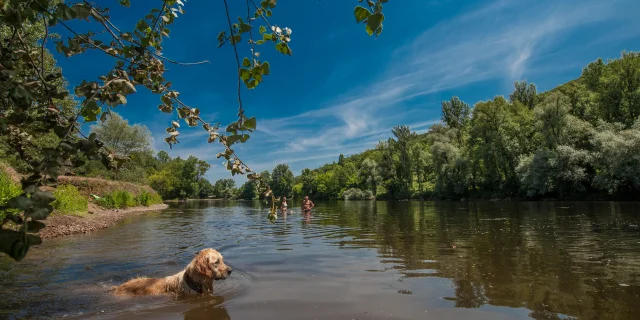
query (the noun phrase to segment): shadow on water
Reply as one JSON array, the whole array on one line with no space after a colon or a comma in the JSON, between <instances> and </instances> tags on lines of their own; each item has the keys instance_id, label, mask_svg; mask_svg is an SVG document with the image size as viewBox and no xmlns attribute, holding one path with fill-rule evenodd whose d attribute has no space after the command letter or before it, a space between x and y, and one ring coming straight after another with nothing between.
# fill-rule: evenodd
<instances>
[{"instance_id":1,"label":"shadow on water","mask_svg":"<svg viewBox=\"0 0 640 320\"><path fill-rule=\"evenodd\" d=\"M24 318L71 317L109 319L254 319L344 318L371 319L412 319L428 317L435 319L634 319L640 310L640 205L636 203L594 202L432 202L318 201L311 215L293 207L271 224L267 218L267 208L257 201L211 201L177 202L165 211L130 218L119 225L93 234L53 239L34 249L27 258L18 264L0 256L0 318ZM179 271L192 259L195 252L206 247L216 247L235 270L232 278L217 282L215 296L179 300L172 297L111 297L107 289L136 276L164 277Z\"/></svg>"}]
</instances>

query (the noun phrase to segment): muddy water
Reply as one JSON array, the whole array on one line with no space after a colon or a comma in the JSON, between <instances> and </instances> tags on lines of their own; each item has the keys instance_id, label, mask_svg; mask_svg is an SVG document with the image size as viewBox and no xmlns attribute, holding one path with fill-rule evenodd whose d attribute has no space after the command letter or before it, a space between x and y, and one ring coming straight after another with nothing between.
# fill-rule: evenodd
<instances>
[{"instance_id":1,"label":"muddy water","mask_svg":"<svg viewBox=\"0 0 640 320\"><path fill-rule=\"evenodd\" d=\"M640 310L640 205L631 203L532 203L318 202L311 217L300 215L299 208L271 224L257 202L193 202L173 206L166 210L130 218L117 226L91 234L48 240L18 264L0 256L0 318L189 319L612 319L639 319ZM230 279L216 282L216 295L180 300L170 296L150 297L113 297L106 293L108 288L136 276L162 277L179 271L191 260L195 252L206 247L216 247L235 270Z\"/></svg>"}]
</instances>

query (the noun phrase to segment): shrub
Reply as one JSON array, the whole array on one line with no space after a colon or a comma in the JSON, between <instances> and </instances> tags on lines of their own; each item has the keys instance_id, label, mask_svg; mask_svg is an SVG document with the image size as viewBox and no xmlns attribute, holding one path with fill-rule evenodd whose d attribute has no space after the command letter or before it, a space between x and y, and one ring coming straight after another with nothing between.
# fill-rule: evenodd
<instances>
[{"instance_id":1,"label":"shrub","mask_svg":"<svg viewBox=\"0 0 640 320\"><path fill-rule=\"evenodd\" d=\"M343 198L346 200L364 200L373 199L373 193L369 190L364 191L356 188L352 188L343 192Z\"/></svg>"},{"instance_id":2,"label":"shrub","mask_svg":"<svg viewBox=\"0 0 640 320\"><path fill-rule=\"evenodd\" d=\"M21 194L22 190L21 186L13 181L8 174L4 172L0 169L0 205L4 205L8 200ZM3 220L5 215L4 211L0 211L0 224Z\"/></svg>"},{"instance_id":3,"label":"shrub","mask_svg":"<svg viewBox=\"0 0 640 320\"><path fill-rule=\"evenodd\" d=\"M115 209L119 209L138 206L149 206L155 204L159 204L163 202L162 198L158 194L152 193L145 191L136 196L129 192L124 190L119 190L105 196L96 202L101 206L107 208Z\"/></svg>"},{"instance_id":4,"label":"shrub","mask_svg":"<svg viewBox=\"0 0 640 320\"><path fill-rule=\"evenodd\" d=\"M53 193L56 199L52 204L57 213L68 214L80 214L84 213L88 211L88 202L87 198L80 194L79 190L75 186L71 185L62 185L53 191Z\"/></svg>"},{"instance_id":5,"label":"shrub","mask_svg":"<svg viewBox=\"0 0 640 320\"><path fill-rule=\"evenodd\" d=\"M119 190L105 196L99 200L98 199L98 204L104 207L109 208L124 208L133 207L137 205L135 197L127 191Z\"/></svg>"},{"instance_id":6,"label":"shrub","mask_svg":"<svg viewBox=\"0 0 640 320\"><path fill-rule=\"evenodd\" d=\"M158 204L162 203L162 199L159 195L154 193L150 193L146 191L143 191L143 192L136 196L135 199L136 204L140 206L149 206L154 204Z\"/></svg>"}]
</instances>

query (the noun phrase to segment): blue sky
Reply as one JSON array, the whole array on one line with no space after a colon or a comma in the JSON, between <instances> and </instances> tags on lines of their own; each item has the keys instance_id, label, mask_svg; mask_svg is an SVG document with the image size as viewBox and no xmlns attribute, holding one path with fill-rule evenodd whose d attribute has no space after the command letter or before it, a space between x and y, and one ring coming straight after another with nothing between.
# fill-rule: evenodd
<instances>
[{"instance_id":1,"label":"blue sky","mask_svg":"<svg viewBox=\"0 0 640 320\"><path fill-rule=\"evenodd\" d=\"M272 72L256 90L242 92L246 115L258 117L258 130L248 142L235 148L238 155L256 171L271 170L277 163L288 163L296 176L304 168L312 168L337 160L339 154L350 155L374 147L378 141L388 139L392 126L406 124L416 131L424 131L440 118L440 102L455 95L472 105L478 101L509 93L515 80L527 80L536 84L541 92L578 77L586 64L598 58L617 58L622 50L640 50L639 0L390 0L386 5L384 31L378 39L367 36L362 25L357 25L353 16L356 0L280 0L269 22L292 29L292 57L283 56L267 44L260 49L262 59L270 61ZM235 60L230 45L217 49L217 33L226 28L223 1L187 0L184 13L172 27L171 36L164 44L164 56L183 62L210 60L210 64L191 66L168 65L167 76L186 104L200 109L206 120L225 124L235 120L236 104ZM131 122L147 125L154 136L154 149L168 151L173 157L194 155L213 164L207 176L212 181L230 176L215 155L222 150L219 144L208 144L201 128L182 128L179 145L170 150L163 140L164 130L175 117L158 111L159 97L141 90L129 98L128 104L115 109ZM98 52L70 58L57 58L72 86L84 79L93 79L111 69L112 60ZM134 0L130 9L118 8L114 1L101 0L99 4L111 6L113 22L126 31L158 1ZM229 0L232 16L246 17L245 1ZM241 47L239 55L249 56L249 47ZM235 178L242 184L246 178Z\"/></svg>"}]
</instances>

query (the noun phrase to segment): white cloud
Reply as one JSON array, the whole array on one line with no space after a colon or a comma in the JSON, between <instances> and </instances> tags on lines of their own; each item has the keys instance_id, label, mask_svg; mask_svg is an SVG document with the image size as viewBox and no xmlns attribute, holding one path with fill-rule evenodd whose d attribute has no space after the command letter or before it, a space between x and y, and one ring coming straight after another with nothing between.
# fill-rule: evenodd
<instances>
[{"instance_id":1,"label":"white cloud","mask_svg":"<svg viewBox=\"0 0 640 320\"><path fill-rule=\"evenodd\" d=\"M415 122L415 117L408 116L413 110L402 110L403 103L435 93L482 81L496 79L510 82L521 79L531 73L533 68L545 68L536 61L541 57L550 54L578 29L611 20L631 5L639 6L632 0L498 0L437 24L399 48L389 57L384 57L388 63L367 87L347 88L344 95L332 101L328 101L320 108L284 118L258 120L258 128L263 143L268 139L271 151L249 152L248 158L260 164L252 166L267 169L278 163L291 163L295 173L313 160L325 160L343 153L348 154L359 152L367 148L366 141L371 149L377 140L389 136L391 127L398 124ZM410 125L416 130L425 131L438 119ZM439 113L439 102L429 105L433 114ZM258 140L252 139L250 143L255 144Z\"/></svg>"},{"instance_id":2,"label":"white cloud","mask_svg":"<svg viewBox=\"0 0 640 320\"><path fill-rule=\"evenodd\" d=\"M347 98L331 103L326 107L286 118L262 120L259 130L277 137L282 137L281 141L294 151L303 151L343 144L347 141L368 136L381 130L389 130L394 124L384 121L389 109L407 100L471 83L494 78L507 78L511 81L519 79L527 72L531 58L553 44L560 35L567 33L579 26L609 18L615 12L607 1L497 1L434 26L406 45L396 50L386 71L381 74L378 82L368 86L369 90L358 89L347 94Z\"/></svg>"}]
</instances>

